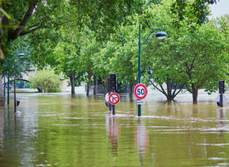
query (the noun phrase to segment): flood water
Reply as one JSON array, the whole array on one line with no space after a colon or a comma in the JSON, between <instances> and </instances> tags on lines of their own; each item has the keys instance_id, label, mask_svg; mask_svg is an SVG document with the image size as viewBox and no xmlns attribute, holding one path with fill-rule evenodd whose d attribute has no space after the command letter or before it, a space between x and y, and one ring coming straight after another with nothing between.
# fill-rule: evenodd
<instances>
[{"instance_id":1,"label":"flood water","mask_svg":"<svg viewBox=\"0 0 229 167\"><path fill-rule=\"evenodd\" d=\"M14 116L12 99L9 107L0 107L0 167L30 167L39 166L88 167L113 167L126 166L131 167L152 166L156 167L179 166L229 166L229 107L226 105L221 109L217 107L214 96L199 95L199 104L192 104L191 95L180 95L176 102L170 103L165 102L165 98L160 94L149 94L146 99L146 104L142 104L142 116L138 118L136 101L130 102L127 96L122 96L120 101L116 106L116 115L114 116L108 110L104 103L104 96L91 96L88 98L82 94L73 96L69 94L18 94L16 98L22 102L16 109L22 113Z\"/></svg>"}]
</instances>

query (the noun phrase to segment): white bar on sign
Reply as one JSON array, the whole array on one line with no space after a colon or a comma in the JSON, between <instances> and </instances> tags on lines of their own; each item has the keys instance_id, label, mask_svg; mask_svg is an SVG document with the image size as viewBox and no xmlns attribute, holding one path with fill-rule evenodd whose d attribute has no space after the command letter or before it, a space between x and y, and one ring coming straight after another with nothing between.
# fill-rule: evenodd
<instances>
[{"instance_id":1,"label":"white bar on sign","mask_svg":"<svg viewBox=\"0 0 229 167\"><path fill-rule=\"evenodd\" d=\"M139 100L138 98L137 103L137 105L145 104L145 101L143 100Z\"/></svg>"}]
</instances>

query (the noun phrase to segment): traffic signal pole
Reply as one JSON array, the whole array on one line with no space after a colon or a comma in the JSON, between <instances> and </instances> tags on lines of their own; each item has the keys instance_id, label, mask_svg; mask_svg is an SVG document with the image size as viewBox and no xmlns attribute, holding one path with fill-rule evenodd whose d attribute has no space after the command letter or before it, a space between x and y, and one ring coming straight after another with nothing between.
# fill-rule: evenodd
<instances>
[{"instance_id":1,"label":"traffic signal pole","mask_svg":"<svg viewBox=\"0 0 229 167\"><path fill-rule=\"evenodd\" d=\"M108 86L107 87L108 93L110 96L111 90L111 86L110 77L108 77ZM109 104L109 111L112 111L112 107L110 103Z\"/></svg>"},{"instance_id":2,"label":"traffic signal pole","mask_svg":"<svg viewBox=\"0 0 229 167\"><path fill-rule=\"evenodd\" d=\"M220 107L223 107L223 93L221 93L220 96Z\"/></svg>"},{"instance_id":3,"label":"traffic signal pole","mask_svg":"<svg viewBox=\"0 0 229 167\"><path fill-rule=\"evenodd\" d=\"M220 97L220 101L218 105L218 106L223 107L223 94L225 91L224 84L224 80L219 80L219 89Z\"/></svg>"},{"instance_id":4,"label":"traffic signal pole","mask_svg":"<svg viewBox=\"0 0 229 167\"><path fill-rule=\"evenodd\" d=\"M111 90L114 94L117 88L117 77L116 73L111 73L110 76L110 78L108 78L109 86L110 86L109 88L110 92ZM116 109L115 105L109 104L109 108L111 112L111 109L113 111L113 115L117 114L116 113Z\"/></svg>"}]
</instances>

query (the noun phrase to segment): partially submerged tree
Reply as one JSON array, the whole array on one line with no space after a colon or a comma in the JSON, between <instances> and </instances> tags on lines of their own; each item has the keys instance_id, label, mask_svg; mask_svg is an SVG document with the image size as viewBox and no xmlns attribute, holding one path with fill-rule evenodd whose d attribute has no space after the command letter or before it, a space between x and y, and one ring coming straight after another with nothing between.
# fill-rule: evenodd
<instances>
[{"instance_id":1,"label":"partially submerged tree","mask_svg":"<svg viewBox=\"0 0 229 167\"><path fill-rule=\"evenodd\" d=\"M220 23L225 26L223 30L214 25L210 24L202 24L200 25L195 23L195 19L190 21L190 18L183 19L178 23L182 26L177 27L174 23L174 19L178 16L174 15L166 14L166 11L171 11L166 6L155 7L151 14L155 16L152 22L156 24L160 23L160 19L167 23L163 26L163 30L168 33L168 37L163 42L159 42L160 48L158 48L158 44L154 41L145 52L146 56L143 61L149 62L147 64L151 63L153 74L152 76L159 85L157 88L155 83L152 84L165 95L169 101L174 99L174 97L181 91L177 87L182 88L185 84L187 88L193 95L193 101L197 101L198 93L198 89L203 88L209 93L216 91L218 87L218 80L225 79L228 69L227 65L228 63L228 53L227 49L228 45L228 41L226 35L227 29L225 23ZM166 86L165 90L162 85L164 82ZM157 18L161 16L168 19L164 19ZM172 91L171 84L175 87ZM162 5L169 4L169 2L167 2ZM186 4L186 10L188 10L188 6ZM148 82L147 78L145 81ZM161 13L157 15L156 13Z\"/></svg>"},{"instance_id":2,"label":"partially submerged tree","mask_svg":"<svg viewBox=\"0 0 229 167\"><path fill-rule=\"evenodd\" d=\"M150 38L153 40L148 40L142 47L142 65L144 69L148 66L151 66L152 71L152 75L150 76L147 74L143 75L143 82L147 85L153 85L155 89L159 91L164 94L169 101L174 99L181 91L188 78L184 77L184 73L179 72L182 65L178 62L179 60L176 56L172 56L177 54L174 44L176 43L176 41L180 34L179 30L174 27L172 23L173 21L173 16L170 15L169 12L171 9L171 1L163 1L161 6L153 5L152 8L149 8L142 17L146 19L145 22L152 22L155 27L149 28L145 28L142 40L145 40L152 30L156 28L160 28L169 35L163 40L158 39L152 34ZM154 34L158 32L158 30L155 30ZM142 27L146 27L144 23ZM148 46L146 45L149 41Z\"/></svg>"},{"instance_id":3,"label":"partially submerged tree","mask_svg":"<svg viewBox=\"0 0 229 167\"><path fill-rule=\"evenodd\" d=\"M35 76L30 76L30 79L29 77L31 87L36 88L40 90L44 93L44 92L48 92L50 88L54 89L55 88L60 88L61 84L62 86L62 80L61 82L62 77L54 73L54 70L49 67L46 69L45 69L38 71L37 69Z\"/></svg>"},{"instance_id":4,"label":"partially submerged tree","mask_svg":"<svg viewBox=\"0 0 229 167\"><path fill-rule=\"evenodd\" d=\"M227 48L228 50L228 42L221 31L214 25L208 24L202 24L201 26L197 26L195 33L190 32L190 33L187 32L184 36L179 38L178 43L177 49L179 52L181 57L180 58L184 65L183 69L189 79L187 83L187 87L193 95L193 101L197 101L198 93L198 89L203 88L210 93L217 90L218 86L218 80L226 79L226 76L228 72L228 66L229 60L228 53Z\"/></svg>"},{"instance_id":5,"label":"partially submerged tree","mask_svg":"<svg viewBox=\"0 0 229 167\"><path fill-rule=\"evenodd\" d=\"M83 74L85 73L85 67L83 67L83 63L80 52L80 46L75 42L70 43L68 42L59 42L58 46L56 47L54 52L51 54L49 56L50 61L52 60L54 62L50 62L51 65L51 66L55 67L55 70L59 73L64 73L62 74L66 77L64 78L69 78L71 87L71 94L75 94L75 87L76 81L81 82L83 78ZM77 41L80 42L82 41Z\"/></svg>"}]
</instances>

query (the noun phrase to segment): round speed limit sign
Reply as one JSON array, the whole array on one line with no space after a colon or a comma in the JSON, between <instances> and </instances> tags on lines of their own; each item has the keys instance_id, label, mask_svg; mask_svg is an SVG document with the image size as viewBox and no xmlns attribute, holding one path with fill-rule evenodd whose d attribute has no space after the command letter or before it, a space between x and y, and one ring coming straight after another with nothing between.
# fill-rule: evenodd
<instances>
[{"instance_id":1,"label":"round speed limit sign","mask_svg":"<svg viewBox=\"0 0 229 167\"><path fill-rule=\"evenodd\" d=\"M147 95L148 92L147 87L143 84L137 84L134 89L134 93L137 99L144 99Z\"/></svg>"}]
</instances>

